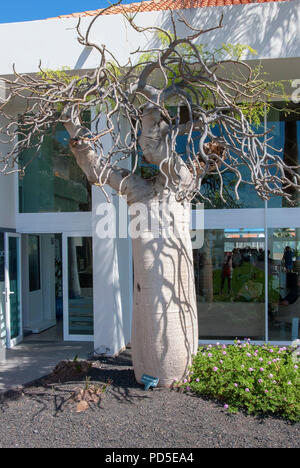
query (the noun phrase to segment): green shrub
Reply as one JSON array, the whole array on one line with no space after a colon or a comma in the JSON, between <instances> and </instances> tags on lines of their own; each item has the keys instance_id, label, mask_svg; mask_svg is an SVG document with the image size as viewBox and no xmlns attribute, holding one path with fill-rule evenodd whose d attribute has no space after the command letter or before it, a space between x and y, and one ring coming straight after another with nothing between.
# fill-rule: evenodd
<instances>
[{"instance_id":1,"label":"green shrub","mask_svg":"<svg viewBox=\"0 0 300 468\"><path fill-rule=\"evenodd\" d=\"M223 401L225 408L232 413L237 412L239 408L246 407L249 413L275 413L294 421L300 421L300 397L299 372L297 363L298 351L291 347L279 347L268 345L251 345L249 339L244 342L236 341L234 345L221 345L217 343L216 346L200 347L197 354L193 357L193 362L188 378L177 386L201 395L206 395Z\"/></svg>"}]
</instances>

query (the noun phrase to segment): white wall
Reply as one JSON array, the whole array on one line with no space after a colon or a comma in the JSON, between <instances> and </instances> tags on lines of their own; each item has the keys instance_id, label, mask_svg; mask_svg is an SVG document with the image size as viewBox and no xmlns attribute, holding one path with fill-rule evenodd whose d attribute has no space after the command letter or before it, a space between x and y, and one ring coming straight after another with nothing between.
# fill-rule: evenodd
<instances>
[{"instance_id":1,"label":"white wall","mask_svg":"<svg viewBox=\"0 0 300 468\"><path fill-rule=\"evenodd\" d=\"M223 43L237 43L250 45L258 51L257 59L265 58L300 57L300 6L298 0L283 2L253 3L253 4L191 9L184 10L185 17L196 27L206 28L216 26L222 13L224 13L223 28L200 37L197 41L217 46ZM0 24L0 35L1 51L0 74L11 74L13 62L19 72L37 72L40 59L44 68L56 69L65 66L75 69L82 69L93 68L99 63L99 57L96 52L83 48L77 41L77 34L75 28L77 21L76 17L66 19L51 19L39 21L19 23ZM109 15L98 19L92 29L90 39L100 44L105 43L108 49L112 51L120 61L126 62L131 51L136 50L139 45L144 48L154 45L149 35L138 33L128 26L121 15ZM135 20L140 26L159 25L171 30L170 13L166 11L139 13ZM84 31L92 18L82 18L82 30ZM178 31L183 33L184 27L182 23Z\"/></svg>"},{"instance_id":2,"label":"white wall","mask_svg":"<svg viewBox=\"0 0 300 468\"><path fill-rule=\"evenodd\" d=\"M300 227L300 208L292 207L294 208L268 208L265 212L265 208L254 209L256 208L244 209L213 209L204 211L204 223L205 229L230 229L240 228L251 229L264 228L265 224L269 228L273 228ZM202 224L198 226L194 222L193 229L202 229Z\"/></svg>"},{"instance_id":3,"label":"white wall","mask_svg":"<svg viewBox=\"0 0 300 468\"><path fill-rule=\"evenodd\" d=\"M60 233L74 231L86 231L91 229L91 212L79 212L73 213L69 212L67 213L25 213L21 214L17 213L16 218L16 224L17 232L24 233ZM1 177L0 182L1 184Z\"/></svg>"}]
</instances>

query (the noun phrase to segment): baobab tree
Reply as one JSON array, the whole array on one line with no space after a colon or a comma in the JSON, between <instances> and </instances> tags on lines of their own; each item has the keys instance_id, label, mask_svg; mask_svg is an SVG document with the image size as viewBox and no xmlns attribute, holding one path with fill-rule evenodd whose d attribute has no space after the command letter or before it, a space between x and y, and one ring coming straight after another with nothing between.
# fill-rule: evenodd
<instances>
[{"instance_id":1,"label":"baobab tree","mask_svg":"<svg viewBox=\"0 0 300 468\"><path fill-rule=\"evenodd\" d=\"M105 187L109 186L119 195L125 198L129 206L142 205L158 229L151 229L151 223L141 222L138 236L133 236L134 288L132 331L132 358L136 378L140 383L142 374L149 374L160 379L160 385L166 386L186 375L193 355L197 351L198 332L192 249L190 234L190 203L196 197L206 199L202 189L208 175L218 179L219 197L224 201L224 176L233 173L235 197L239 199L239 188L242 183L253 185L261 198L266 199L275 194L290 199L288 187L299 188L299 175L295 167L288 167L279 154L270 149L269 134L257 134L251 125L250 112L266 96L266 83L240 57L240 50L225 59L219 51L208 51L196 44L198 39L210 30L192 27L181 13L170 14L172 32L157 27L145 28L138 27L133 17L125 16L130 26L141 32L150 30L161 38L161 43L146 51L137 50L124 66L105 47L90 40L92 26L101 17L102 11L91 22L83 34L79 20L77 27L79 43L99 51L99 67L79 77L69 72L40 70L36 75L19 74L14 69L14 79L4 80L10 94L0 107L6 122L1 131L5 142L13 142L11 148L1 159L3 174L18 170L21 174L26 170L20 157L24 149L39 150L46 131L58 122L63 123L70 136L70 148L77 162L91 184L97 185L110 200ZM17 119L8 112L13 99L23 99L25 109ZM152 177L144 178L138 174L138 162L141 154L144 163L153 169ZM87 129L83 124L82 113L89 109L93 110L92 127ZM176 144L178 136L186 136L185 156L179 153ZM184 23L187 34L183 37L178 36L178 22ZM131 169L123 169L122 160L132 159ZM222 20L213 29L217 30L222 27ZM228 54L229 47L222 50Z\"/></svg>"}]
</instances>

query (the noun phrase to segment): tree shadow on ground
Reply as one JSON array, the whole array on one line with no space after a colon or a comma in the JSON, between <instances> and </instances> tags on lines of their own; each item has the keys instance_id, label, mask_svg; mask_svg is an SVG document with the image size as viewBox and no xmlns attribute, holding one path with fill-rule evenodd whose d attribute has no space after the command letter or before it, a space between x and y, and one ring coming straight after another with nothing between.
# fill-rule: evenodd
<instances>
[{"instance_id":1,"label":"tree shadow on ground","mask_svg":"<svg viewBox=\"0 0 300 468\"><path fill-rule=\"evenodd\" d=\"M122 353L115 357L113 357L102 355L96 355L93 359L92 357L91 361L94 361L108 365L117 366L125 366L132 367L131 350L130 348L126 348Z\"/></svg>"},{"instance_id":2,"label":"tree shadow on ground","mask_svg":"<svg viewBox=\"0 0 300 468\"><path fill-rule=\"evenodd\" d=\"M149 398L149 392L146 393L143 386L138 383L135 378L130 355L130 350L127 350L115 358L109 357L94 358L89 361L92 365L86 373L78 373L78 377L71 374L64 376L52 373L37 380L29 383L19 389L11 390L2 394L0 402L0 410L5 411L5 408L21 398L27 398L33 401L38 407L31 416L33 421L43 412L50 411L55 417L65 411L71 411L76 410L73 399L74 391L85 386L94 385L105 389L99 401L90 405L89 410L95 410L102 407L102 403L104 399L111 398L118 403L134 405L140 401Z\"/></svg>"}]
</instances>

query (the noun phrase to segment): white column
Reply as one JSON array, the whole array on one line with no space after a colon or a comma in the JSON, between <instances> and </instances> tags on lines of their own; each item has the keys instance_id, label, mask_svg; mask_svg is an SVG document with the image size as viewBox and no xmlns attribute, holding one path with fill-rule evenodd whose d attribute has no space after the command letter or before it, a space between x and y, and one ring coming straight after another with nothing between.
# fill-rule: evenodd
<instances>
[{"instance_id":1,"label":"white column","mask_svg":"<svg viewBox=\"0 0 300 468\"><path fill-rule=\"evenodd\" d=\"M93 243L93 277L94 299L94 348L97 353L105 353L109 355L114 355L124 348L130 342L131 330L132 275L131 258L131 251L128 238L121 239L109 237L101 239L99 231L99 223L103 217L103 212L100 205L106 201L99 188L93 186L93 206L92 221ZM112 195L113 203L112 207L108 209L110 214L105 214L105 218L112 227L117 228L118 223L116 216L118 217L118 204L115 195Z\"/></svg>"},{"instance_id":2,"label":"white column","mask_svg":"<svg viewBox=\"0 0 300 468\"><path fill-rule=\"evenodd\" d=\"M125 211L125 217L127 208L126 202L107 186L104 187L111 200L111 206L102 207L106 199L101 189L93 185L92 192L92 224L93 246L93 277L94 299L94 352L114 355L122 350L130 342L131 336L132 292L132 264L131 243L127 236L119 239L119 211L122 206ZM104 214L110 233L116 232L115 238L109 235L105 238L101 237L99 227ZM104 147L110 145L110 135L101 141ZM131 161L127 160L122 163L122 167L129 167ZM109 213L105 214L103 208L107 209Z\"/></svg>"}]
</instances>

